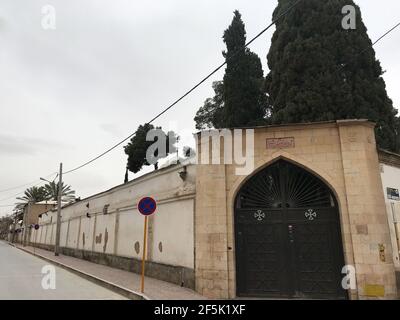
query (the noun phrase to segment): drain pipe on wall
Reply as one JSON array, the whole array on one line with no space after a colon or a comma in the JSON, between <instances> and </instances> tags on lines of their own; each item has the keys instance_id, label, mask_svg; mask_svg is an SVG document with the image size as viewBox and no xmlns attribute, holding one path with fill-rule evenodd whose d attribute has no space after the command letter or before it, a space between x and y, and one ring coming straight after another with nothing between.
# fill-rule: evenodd
<instances>
[{"instance_id":1,"label":"drain pipe on wall","mask_svg":"<svg viewBox=\"0 0 400 320\"><path fill-rule=\"evenodd\" d=\"M391 206L392 213L392 217L394 225L396 239L397 247L400 248L399 236L398 227L398 223L397 219L395 203L394 202L390 202ZM399 255L399 252L398 253Z\"/></svg>"}]
</instances>

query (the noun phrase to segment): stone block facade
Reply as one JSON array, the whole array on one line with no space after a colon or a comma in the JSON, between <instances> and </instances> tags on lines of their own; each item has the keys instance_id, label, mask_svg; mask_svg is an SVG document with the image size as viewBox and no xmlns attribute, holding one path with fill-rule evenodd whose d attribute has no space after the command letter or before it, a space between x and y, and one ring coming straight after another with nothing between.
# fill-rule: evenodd
<instances>
[{"instance_id":1,"label":"stone block facade","mask_svg":"<svg viewBox=\"0 0 400 320\"><path fill-rule=\"evenodd\" d=\"M198 164L196 182L195 233L195 269L196 291L210 298L236 298L235 244L234 229L234 200L241 187L252 175L278 160L282 158L303 168L318 177L330 187L338 202L345 263L356 267L356 290L349 290L349 298L354 299L397 298L397 293L395 272L392 257L392 251L374 132L374 124L365 120L348 120L334 122L264 127L254 128L254 173L247 176L236 175L236 164ZM291 142L267 146L267 139L278 139L287 138ZM200 160L203 141L198 139L198 157ZM242 153L246 152L243 138Z\"/></svg>"}]
</instances>

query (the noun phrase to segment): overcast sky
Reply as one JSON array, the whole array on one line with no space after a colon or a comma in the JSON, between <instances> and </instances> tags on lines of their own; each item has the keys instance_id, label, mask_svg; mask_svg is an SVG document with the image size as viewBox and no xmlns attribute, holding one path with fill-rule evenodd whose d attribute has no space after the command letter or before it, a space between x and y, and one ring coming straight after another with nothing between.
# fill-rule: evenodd
<instances>
[{"instance_id":1,"label":"overcast sky","mask_svg":"<svg viewBox=\"0 0 400 320\"><path fill-rule=\"evenodd\" d=\"M205 0L199 1L177 0L141 1L129 0L46 0L0 0L0 190L24 184L55 172L62 160L66 171L97 155L134 131L139 124L143 124L223 61L221 52L224 48L221 35L231 21L233 10L241 11L249 39L269 24L277 1L267 0ZM93 164L65 177L66 183L71 184L79 196L85 197L122 183L125 171L126 157L121 146ZM184 132L194 132L193 116L206 98L212 95L211 83L224 77L222 70L155 123L166 129L172 128L184 136ZM358 0L371 40L376 39L400 20L400 2L396 0ZM400 106L400 64L399 60L400 34L400 28L376 46L377 56L386 72L384 76L388 92L396 107ZM252 44L251 49L259 55L267 72L266 59L273 28ZM56 11L56 30L46 30L42 28L43 5L52 5ZM0 206L15 203L15 194L26 188L0 193ZM0 207L0 215L10 212L12 208Z\"/></svg>"}]
</instances>

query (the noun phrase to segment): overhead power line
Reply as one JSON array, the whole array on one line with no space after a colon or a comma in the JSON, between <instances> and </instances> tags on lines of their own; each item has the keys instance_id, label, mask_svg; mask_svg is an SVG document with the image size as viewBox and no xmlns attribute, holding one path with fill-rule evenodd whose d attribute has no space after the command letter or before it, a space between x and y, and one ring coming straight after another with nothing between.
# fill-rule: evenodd
<instances>
[{"instance_id":1,"label":"overhead power line","mask_svg":"<svg viewBox=\"0 0 400 320\"><path fill-rule=\"evenodd\" d=\"M170 105L164 109L150 120L147 124L150 124L163 115L196 89L213 75L226 65L227 61L226 59L221 65L216 68L204 78L179 98ZM136 131L127 137L111 147L92 159L68 171L63 173L66 174L74 172L92 163L102 157L116 148L131 138L136 134ZM263 34L269 29L278 21L283 17L289 13L293 8L299 4L303 0L298 0L293 4L289 7L270 24L248 42L246 43L245 47L247 47ZM371 44L374 46L384 38L400 26L400 22L393 27L387 31ZM33 182L6 189L0 190L0 193L17 189L24 186L31 185ZM1 199L0 202L13 198L23 193L23 191L15 195L5 199ZM358 55L360 55L369 49L369 47L361 51ZM231 58L237 54L235 52L230 58ZM53 175L53 174L46 176L46 178ZM35 187L41 183L34 185Z\"/></svg>"},{"instance_id":2,"label":"overhead power line","mask_svg":"<svg viewBox=\"0 0 400 320\"><path fill-rule=\"evenodd\" d=\"M400 26L400 22L393 27L387 31L385 33L372 43L372 47L373 47L384 38L392 32L398 27ZM346 63L348 64L344 64L337 70L339 71L343 69L349 65L351 63L358 57L371 48L369 47L367 47L361 51L357 54L351 60Z\"/></svg>"},{"instance_id":3,"label":"overhead power line","mask_svg":"<svg viewBox=\"0 0 400 320\"><path fill-rule=\"evenodd\" d=\"M212 76L226 65L227 61L226 59L223 63L216 68L184 94L163 110L147 122L147 124L150 124L160 117L172 108L186 97L195 90ZM74 172L92 163L110 152L131 138L135 135L137 131L136 131L131 134L125 138L103 152L97 156L82 164L68 171L64 172L64 175ZM303 0L298 0L289 7L281 14L269 25L260 32L248 42L246 43L245 47L247 47L263 34L275 24L279 20ZM25 186L31 185L37 182L37 180L22 185L1 190L0 189L0 193L15 190ZM230 58L230 59L238 53L239 52L235 52ZM11 198L0 200L1 201L5 201ZM16 195L22 194L21 192Z\"/></svg>"},{"instance_id":4,"label":"overhead power line","mask_svg":"<svg viewBox=\"0 0 400 320\"><path fill-rule=\"evenodd\" d=\"M166 108L163 110L149 121L146 124L150 124L172 108L207 80L213 75L226 65L227 61L226 59L222 64L215 69L199 82L183 95ZM136 130L135 132L108 149L94 158L72 169L65 172L64 174L68 174L78 170L88 165L102 157L116 148L131 138L136 134ZM269 25L265 28L248 42L246 43L245 47L247 47L263 34L269 29L278 21L292 10L296 6L303 0L298 0L287 9L280 15ZM393 31L400 25L400 22L398 24L386 32L374 42L373 41L372 46L376 45L376 44ZM363 50L357 55L360 55L364 52L370 48L367 48ZM230 58L230 59L238 53L236 51Z\"/></svg>"},{"instance_id":5,"label":"overhead power line","mask_svg":"<svg viewBox=\"0 0 400 320\"><path fill-rule=\"evenodd\" d=\"M195 90L212 76L226 65L227 61L226 59L223 63L216 68L200 81L180 97L167 107L165 108L159 113L150 120L145 124L150 124L160 117L172 108L186 97ZM64 174L68 174L78 170L92 163L102 157L116 148L131 138L136 134L136 130L135 132L131 134L119 142L103 152L97 156L82 164L72 169L65 172ZM278 21L292 10L293 8L299 4L303 0L298 0L290 6L283 12L269 25L260 32L248 42L245 44L245 48L247 47L274 25ZM236 51L229 59L230 59L240 51Z\"/></svg>"},{"instance_id":6,"label":"overhead power line","mask_svg":"<svg viewBox=\"0 0 400 320\"><path fill-rule=\"evenodd\" d=\"M18 196L24 193L26 191L24 190L19 192L15 194L14 194L11 196L1 199L0 198L0 202L7 201L13 199L14 199ZM35 185L30 185L31 187L35 187L40 185L42 182L41 180L37 180L38 183L34 184ZM53 174L45 176L47 177L45 178L49 178L55 174L54 172ZM9 188L9 190L13 190L13 188ZM22 186L26 186L28 184L26 184ZM8 206L10 205L6 205L4 206Z\"/></svg>"},{"instance_id":7,"label":"overhead power line","mask_svg":"<svg viewBox=\"0 0 400 320\"><path fill-rule=\"evenodd\" d=\"M0 190L0 193L6 192L22 188L23 187L32 185L38 182L39 181L37 178L37 180L27 183L17 186L8 188L6 189Z\"/></svg>"},{"instance_id":8,"label":"overhead power line","mask_svg":"<svg viewBox=\"0 0 400 320\"><path fill-rule=\"evenodd\" d=\"M18 186L12 187L5 189L0 190L0 193L2 193L19 189L26 186L37 186L40 181L42 180L38 179L37 180L22 184ZM57 174L58 173L53 173L43 177L47 178L46 179L51 177L55 174ZM1 199L0 201L2 201Z\"/></svg>"},{"instance_id":9,"label":"overhead power line","mask_svg":"<svg viewBox=\"0 0 400 320\"><path fill-rule=\"evenodd\" d=\"M20 195L24 193L25 189L24 191L19 192L13 195L3 199L0 199L0 203L1 202L13 199ZM41 182L34 185L30 186L32 187L35 187L41 184L41 183Z\"/></svg>"},{"instance_id":10,"label":"overhead power line","mask_svg":"<svg viewBox=\"0 0 400 320\"><path fill-rule=\"evenodd\" d=\"M226 59L223 63L216 68L184 94L163 110L147 122L147 124L150 124L160 117L165 113L172 108L186 97L206 81L213 75L226 65L227 61ZM135 135L137 131L134 132L119 142L103 152L97 156L82 164L68 171L64 172L64 175L78 170L86 166L102 157L116 148L131 138ZM247 43L246 43L245 47L247 47L264 33L270 28L279 20L284 16L294 7L303 0L298 0L286 10L279 16L269 25ZM14 190L18 189L22 187L31 185L37 182L38 180L37 180L17 186L1 190L0 189L0 193ZM231 58L237 54L236 52L229 58ZM7 200L10 198L0 200L1 201ZM22 194L21 192L16 195Z\"/></svg>"},{"instance_id":11,"label":"overhead power line","mask_svg":"<svg viewBox=\"0 0 400 320\"><path fill-rule=\"evenodd\" d=\"M389 30L375 41L376 42L373 42L372 46L374 46L376 44L389 34L393 31L398 27L400 26L400 21L399 23L394 26L394 27Z\"/></svg>"}]
</instances>

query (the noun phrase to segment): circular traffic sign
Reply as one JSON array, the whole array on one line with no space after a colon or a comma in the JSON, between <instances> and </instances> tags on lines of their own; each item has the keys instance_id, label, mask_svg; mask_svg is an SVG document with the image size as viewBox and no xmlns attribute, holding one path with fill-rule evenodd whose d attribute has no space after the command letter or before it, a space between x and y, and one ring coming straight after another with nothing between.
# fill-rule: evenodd
<instances>
[{"instance_id":1,"label":"circular traffic sign","mask_svg":"<svg viewBox=\"0 0 400 320\"><path fill-rule=\"evenodd\" d=\"M156 202L153 198L149 197L145 197L141 199L138 204L138 208L139 212L143 215L148 216L152 214L156 211L156 206L157 208Z\"/></svg>"}]
</instances>

